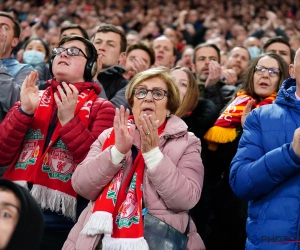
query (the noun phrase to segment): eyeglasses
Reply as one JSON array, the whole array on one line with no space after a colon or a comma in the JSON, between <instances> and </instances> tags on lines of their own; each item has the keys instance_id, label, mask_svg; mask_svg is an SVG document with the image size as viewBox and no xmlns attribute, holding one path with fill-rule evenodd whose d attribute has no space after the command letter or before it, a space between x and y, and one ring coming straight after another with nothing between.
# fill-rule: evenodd
<instances>
[{"instance_id":1,"label":"eyeglasses","mask_svg":"<svg viewBox=\"0 0 300 250\"><path fill-rule=\"evenodd\" d=\"M255 72L260 75L261 75L265 72L268 71L268 72L271 77L278 76L280 72L280 70L276 68L267 68L263 66L255 66Z\"/></svg>"},{"instance_id":2,"label":"eyeglasses","mask_svg":"<svg viewBox=\"0 0 300 250\"><path fill-rule=\"evenodd\" d=\"M80 48L74 47L66 48L60 47L56 47L52 49L53 56L54 55L59 55L65 51L67 51L67 54L70 56L78 56L80 52L81 52L86 59L88 59L88 58L85 54Z\"/></svg>"},{"instance_id":3,"label":"eyeglasses","mask_svg":"<svg viewBox=\"0 0 300 250\"><path fill-rule=\"evenodd\" d=\"M155 100L161 100L165 97L163 96L168 96L168 92L162 89L154 89L150 90L145 88L135 88L133 89L135 97L138 99L143 99L147 96L148 92L151 92L152 96Z\"/></svg>"}]
</instances>

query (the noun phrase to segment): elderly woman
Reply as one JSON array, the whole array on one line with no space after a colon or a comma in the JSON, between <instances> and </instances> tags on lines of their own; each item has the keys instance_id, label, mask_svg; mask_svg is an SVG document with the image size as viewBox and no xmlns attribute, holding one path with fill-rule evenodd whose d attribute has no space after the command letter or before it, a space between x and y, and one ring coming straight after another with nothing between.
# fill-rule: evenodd
<instances>
[{"instance_id":1,"label":"elderly woman","mask_svg":"<svg viewBox=\"0 0 300 250\"><path fill-rule=\"evenodd\" d=\"M166 70L161 68L153 68L135 75L130 82L126 91L126 97L132 109L133 116L128 118L129 110L117 109L113 129L105 130L94 143L86 158L77 168L72 178L73 187L81 195L91 201L70 233L63 249L117 249L148 249L148 242L144 239L142 210L147 209L149 213L183 233L189 224L189 239L186 249L205 249L202 241L196 230L194 223L189 217L188 212L198 201L201 193L203 178L203 167L200 155L201 150L199 138L187 132L187 126L181 119L174 115L180 103L180 96L179 91L172 78Z\"/></svg>"},{"instance_id":2,"label":"elderly woman","mask_svg":"<svg viewBox=\"0 0 300 250\"><path fill-rule=\"evenodd\" d=\"M265 53L252 60L244 76L241 89L237 93L234 99L216 121L214 126L206 133L205 137L211 150L207 154L208 163L207 167L211 169L215 172L215 178L216 186L214 192L213 203L214 205L213 210L214 216L211 225L211 232L208 238L205 242L207 248L218 249L245 249L246 231L245 233L247 210L247 203L238 199L229 186L229 168L231 161L236 153L239 141L242 135L245 119L252 109L258 108L265 105L272 104L283 81L289 76L287 63L281 57L273 53ZM218 237L219 241L215 240Z\"/></svg>"}]
</instances>

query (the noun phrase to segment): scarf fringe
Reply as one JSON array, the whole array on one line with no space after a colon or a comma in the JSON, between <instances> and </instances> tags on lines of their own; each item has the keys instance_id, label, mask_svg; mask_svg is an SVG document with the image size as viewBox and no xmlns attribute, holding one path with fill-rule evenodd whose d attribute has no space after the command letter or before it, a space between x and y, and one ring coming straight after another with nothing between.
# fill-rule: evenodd
<instances>
[{"instance_id":1,"label":"scarf fringe","mask_svg":"<svg viewBox=\"0 0 300 250\"><path fill-rule=\"evenodd\" d=\"M12 181L15 183L21 186L27 190L29 191L28 185L27 181Z\"/></svg>"},{"instance_id":2,"label":"scarf fringe","mask_svg":"<svg viewBox=\"0 0 300 250\"><path fill-rule=\"evenodd\" d=\"M81 232L81 234L84 234L92 236L99 234L112 234L113 226L113 218L111 213L103 211L96 211L90 216L89 220L86 224Z\"/></svg>"},{"instance_id":3,"label":"scarf fringe","mask_svg":"<svg viewBox=\"0 0 300 250\"><path fill-rule=\"evenodd\" d=\"M62 212L64 216L71 218L75 223L76 219L76 211L77 199L74 197L66 194L57 190L55 190L39 185L33 185L33 187L31 191L32 196L36 199L42 208L43 209L49 209L58 213Z\"/></svg>"},{"instance_id":4,"label":"scarf fringe","mask_svg":"<svg viewBox=\"0 0 300 250\"><path fill-rule=\"evenodd\" d=\"M237 137L237 133L235 128L225 128L227 127L212 126L207 132L204 137L208 142L221 143L226 143L231 142Z\"/></svg>"},{"instance_id":5,"label":"scarf fringe","mask_svg":"<svg viewBox=\"0 0 300 250\"><path fill-rule=\"evenodd\" d=\"M105 235L102 241L103 246L103 250L149 250L149 247L146 240L145 241L144 237L136 238L113 238L109 235Z\"/></svg>"}]
</instances>

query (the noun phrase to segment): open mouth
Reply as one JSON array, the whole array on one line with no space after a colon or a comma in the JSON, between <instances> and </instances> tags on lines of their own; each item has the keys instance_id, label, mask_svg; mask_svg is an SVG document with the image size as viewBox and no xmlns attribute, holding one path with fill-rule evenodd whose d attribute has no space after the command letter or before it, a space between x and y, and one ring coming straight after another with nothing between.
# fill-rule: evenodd
<instances>
[{"instance_id":1,"label":"open mouth","mask_svg":"<svg viewBox=\"0 0 300 250\"><path fill-rule=\"evenodd\" d=\"M68 65L65 61L61 61L57 64L60 65L67 65L68 67Z\"/></svg>"}]
</instances>

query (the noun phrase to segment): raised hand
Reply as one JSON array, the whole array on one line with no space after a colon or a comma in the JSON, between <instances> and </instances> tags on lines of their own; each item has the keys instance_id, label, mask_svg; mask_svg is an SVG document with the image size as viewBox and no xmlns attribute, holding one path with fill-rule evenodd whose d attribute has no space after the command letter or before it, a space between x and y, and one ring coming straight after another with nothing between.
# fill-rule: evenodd
<instances>
[{"instance_id":1,"label":"raised hand","mask_svg":"<svg viewBox=\"0 0 300 250\"><path fill-rule=\"evenodd\" d=\"M54 97L57 105L58 111L57 115L60 122L63 127L66 123L67 123L74 117L74 113L77 105L78 94L78 90L77 89L74 85L70 84L68 85L64 82L62 82L63 90L61 86L57 86L61 99L61 101L59 98L57 93L54 93Z\"/></svg>"},{"instance_id":2,"label":"raised hand","mask_svg":"<svg viewBox=\"0 0 300 250\"><path fill-rule=\"evenodd\" d=\"M296 155L300 157L300 128L297 128L294 133L292 144L292 147Z\"/></svg>"},{"instance_id":3,"label":"raised hand","mask_svg":"<svg viewBox=\"0 0 300 250\"><path fill-rule=\"evenodd\" d=\"M102 69L102 56L100 53L97 58L97 71L93 79L96 80L97 80L97 77L99 73Z\"/></svg>"},{"instance_id":4,"label":"raised hand","mask_svg":"<svg viewBox=\"0 0 300 250\"><path fill-rule=\"evenodd\" d=\"M0 59L2 59L2 58L6 51L5 52L6 48L7 34L5 29L3 28L6 26L2 26L2 28L0 30Z\"/></svg>"},{"instance_id":5,"label":"raised hand","mask_svg":"<svg viewBox=\"0 0 300 250\"><path fill-rule=\"evenodd\" d=\"M158 145L159 136L158 135L158 124L159 120L155 121L153 117L150 114L149 116L145 114L142 119L142 124L139 128L141 139L141 147L142 153L144 153L148 152L153 149L157 147Z\"/></svg>"},{"instance_id":6,"label":"raised hand","mask_svg":"<svg viewBox=\"0 0 300 250\"><path fill-rule=\"evenodd\" d=\"M36 82L38 78L38 72L36 71L32 71L25 79L22 85L20 95L21 104L21 108L25 113L30 114L30 115L34 113L38 106L39 100L39 91L37 85L36 87Z\"/></svg>"},{"instance_id":7,"label":"raised hand","mask_svg":"<svg viewBox=\"0 0 300 250\"><path fill-rule=\"evenodd\" d=\"M254 98L253 100L252 98L246 105L243 111L241 119L241 126L244 127L244 124L247 117L249 113L250 113L255 102Z\"/></svg>"},{"instance_id":8,"label":"raised hand","mask_svg":"<svg viewBox=\"0 0 300 250\"><path fill-rule=\"evenodd\" d=\"M120 153L125 154L131 149L133 141L135 126L136 125L131 124L129 129L128 126L128 121L129 111L127 108L125 112L125 107L121 105L120 109L116 107L116 113L114 119L114 124L113 124L115 135L115 146Z\"/></svg>"},{"instance_id":9,"label":"raised hand","mask_svg":"<svg viewBox=\"0 0 300 250\"><path fill-rule=\"evenodd\" d=\"M216 84L220 79L222 71L221 67L219 63L215 61L210 61L209 66L209 74L205 83L205 87L208 87Z\"/></svg>"},{"instance_id":10,"label":"raised hand","mask_svg":"<svg viewBox=\"0 0 300 250\"><path fill-rule=\"evenodd\" d=\"M224 81L224 83L227 85L235 85L237 81L238 80L237 75L235 71L231 69L223 69L222 72L222 78L226 79Z\"/></svg>"}]
</instances>

